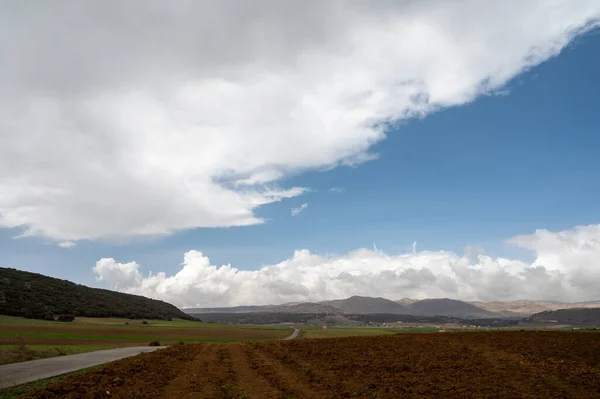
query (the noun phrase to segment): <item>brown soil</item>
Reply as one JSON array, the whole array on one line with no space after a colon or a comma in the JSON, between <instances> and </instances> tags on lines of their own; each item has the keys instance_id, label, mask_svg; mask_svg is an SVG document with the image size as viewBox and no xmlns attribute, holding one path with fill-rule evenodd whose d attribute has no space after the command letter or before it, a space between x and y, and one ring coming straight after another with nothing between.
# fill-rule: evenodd
<instances>
[{"instance_id":1,"label":"brown soil","mask_svg":"<svg viewBox=\"0 0 600 399\"><path fill-rule=\"evenodd\" d=\"M90 372L50 385L44 390L29 394L26 398L234 398L401 398L441 397L446 398L485 397L491 398L526 397L600 398L600 333L501 332L494 333L403 334L396 336L313 339L262 343L194 344L176 345L168 349L119 361Z\"/></svg>"}]
</instances>

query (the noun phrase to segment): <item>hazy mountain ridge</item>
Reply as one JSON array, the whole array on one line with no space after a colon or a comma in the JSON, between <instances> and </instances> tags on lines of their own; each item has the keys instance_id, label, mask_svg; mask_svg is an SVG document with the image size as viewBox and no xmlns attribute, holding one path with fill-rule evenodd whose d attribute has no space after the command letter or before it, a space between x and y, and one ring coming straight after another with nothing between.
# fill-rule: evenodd
<instances>
[{"instance_id":1,"label":"hazy mountain ridge","mask_svg":"<svg viewBox=\"0 0 600 399\"><path fill-rule=\"evenodd\" d=\"M437 315L441 315L462 318L482 318L499 317L498 313L489 311L467 302L445 298L440 299L427 299L414 302L408 306L415 314L432 316Z\"/></svg>"},{"instance_id":2,"label":"hazy mountain ridge","mask_svg":"<svg viewBox=\"0 0 600 399\"><path fill-rule=\"evenodd\" d=\"M526 317L538 313L550 310L582 308L600 308L600 301L591 301L583 303L565 303L546 301L530 301L524 300L503 302L499 301L490 302L476 301L469 302L446 298L435 298L419 300L408 298L394 301L384 298L378 298L358 296L354 296L344 299L317 302L296 302L279 305L249 306L183 309L188 313L238 313L261 312L304 314L399 314L425 316L444 316L471 319L484 318L503 318Z\"/></svg>"},{"instance_id":3,"label":"hazy mountain ridge","mask_svg":"<svg viewBox=\"0 0 600 399\"><path fill-rule=\"evenodd\" d=\"M492 312L517 316L527 316L542 312L563 309L597 308L600 307L600 301L592 301L571 303L567 303L555 301L537 301L519 300L517 301L497 301L493 302L471 301L470 303L478 307Z\"/></svg>"},{"instance_id":4,"label":"hazy mountain ridge","mask_svg":"<svg viewBox=\"0 0 600 399\"><path fill-rule=\"evenodd\" d=\"M342 314L345 312L343 310L337 307L330 305L326 303L316 303L309 302L305 303L300 303L286 304L274 307L273 310L274 312L283 313L302 313L306 314L311 313L318 313L335 315L336 314Z\"/></svg>"},{"instance_id":5,"label":"hazy mountain ridge","mask_svg":"<svg viewBox=\"0 0 600 399\"><path fill-rule=\"evenodd\" d=\"M600 308L572 308L568 309L548 310L530 316L523 321L537 323L562 324L592 327L600 326Z\"/></svg>"},{"instance_id":6,"label":"hazy mountain ridge","mask_svg":"<svg viewBox=\"0 0 600 399\"><path fill-rule=\"evenodd\" d=\"M320 302L322 304L337 308L347 314L375 314L379 313L394 314L409 314L412 312L403 305L388 299L377 297L377 298L358 296L353 296L346 299Z\"/></svg>"}]
</instances>

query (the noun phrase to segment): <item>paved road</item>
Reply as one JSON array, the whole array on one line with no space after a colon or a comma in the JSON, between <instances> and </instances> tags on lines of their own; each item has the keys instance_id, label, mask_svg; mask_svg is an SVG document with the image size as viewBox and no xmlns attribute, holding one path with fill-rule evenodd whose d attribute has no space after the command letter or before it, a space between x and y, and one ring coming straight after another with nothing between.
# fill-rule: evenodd
<instances>
[{"instance_id":1,"label":"paved road","mask_svg":"<svg viewBox=\"0 0 600 399\"><path fill-rule=\"evenodd\" d=\"M294 330L290 335L285 338L281 339L284 340L292 340L298 337L300 330L298 329L294 329Z\"/></svg>"},{"instance_id":2,"label":"paved road","mask_svg":"<svg viewBox=\"0 0 600 399\"><path fill-rule=\"evenodd\" d=\"M150 352L158 349L165 348L164 347L135 347L104 350L74 355L37 360L0 366L0 389L15 386L34 381L53 377L120 359L133 356L145 352Z\"/></svg>"}]
</instances>

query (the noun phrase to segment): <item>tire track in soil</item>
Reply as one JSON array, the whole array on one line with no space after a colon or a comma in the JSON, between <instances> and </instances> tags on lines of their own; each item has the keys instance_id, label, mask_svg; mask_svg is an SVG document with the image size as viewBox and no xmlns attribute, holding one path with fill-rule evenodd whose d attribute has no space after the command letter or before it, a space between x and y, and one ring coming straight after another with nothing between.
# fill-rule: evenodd
<instances>
[{"instance_id":1,"label":"tire track in soil","mask_svg":"<svg viewBox=\"0 0 600 399\"><path fill-rule=\"evenodd\" d=\"M192 361L185 364L180 368L181 372L163 391L161 397L168 398L207 398L205 399L229 398L221 387L225 384L224 379L230 375L228 353L224 349L222 344L203 344L203 349Z\"/></svg>"},{"instance_id":2,"label":"tire track in soil","mask_svg":"<svg viewBox=\"0 0 600 399\"><path fill-rule=\"evenodd\" d=\"M191 361L184 364L180 367L181 372L163 391L161 397L174 398L236 399L245 398L285 399L289 398L304 399L322 399L324 394L318 394L310 388L311 384L304 375L293 370L288 366L272 357L272 355L259 351L257 346L239 343L229 344L205 344L200 353Z\"/></svg>"},{"instance_id":3,"label":"tire track in soil","mask_svg":"<svg viewBox=\"0 0 600 399\"><path fill-rule=\"evenodd\" d=\"M283 394L282 398L322 399L328 397L326 393L319 389L318 385L313 383L305 374L292 369L286 364L277 359L269 352L264 350L265 346L255 345L245 353L251 366L262 378L266 380Z\"/></svg>"},{"instance_id":4,"label":"tire track in soil","mask_svg":"<svg viewBox=\"0 0 600 399\"><path fill-rule=\"evenodd\" d=\"M256 363L251 361L250 347L246 344L230 344L228 347L230 353L231 365L230 384L227 389L227 393L231 395L230 398L238 398L246 396L253 398L271 398L276 399L281 398L285 398L284 393L263 376L256 371L258 367Z\"/></svg>"}]
</instances>

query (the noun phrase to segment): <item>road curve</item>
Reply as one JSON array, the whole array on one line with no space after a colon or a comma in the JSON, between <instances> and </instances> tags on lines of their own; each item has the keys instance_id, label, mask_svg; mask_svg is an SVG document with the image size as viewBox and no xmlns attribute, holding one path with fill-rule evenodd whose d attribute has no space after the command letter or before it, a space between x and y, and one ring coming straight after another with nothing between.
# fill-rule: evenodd
<instances>
[{"instance_id":1,"label":"road curve","mask_svg":"<svg viewBox=\"0 0 600 399\"><path fill-rule=\"evenodd\" d=\"M134 347L103 350L73 355L43 359L0 366L0 389L11 387L34 381L58 376L86 368L137 355L141 353L149 352L166 347Z\"/></svg>"},{"instance_id":2,"label":"road curve","mask_svg":"<svg viewBox=\"0 0 600 399\"><path fill-rule=\"evenodd\" d=\"M294 329L294 330L290 335L286 337L281 339L282 340L292 340L298 337L300 330L298 329Z\"/></svg>"}]
</instances>

